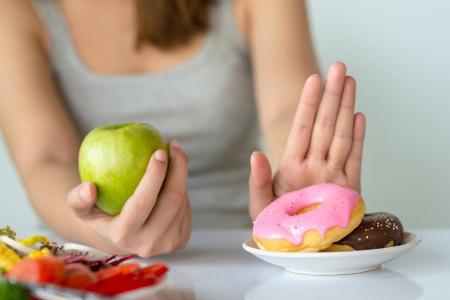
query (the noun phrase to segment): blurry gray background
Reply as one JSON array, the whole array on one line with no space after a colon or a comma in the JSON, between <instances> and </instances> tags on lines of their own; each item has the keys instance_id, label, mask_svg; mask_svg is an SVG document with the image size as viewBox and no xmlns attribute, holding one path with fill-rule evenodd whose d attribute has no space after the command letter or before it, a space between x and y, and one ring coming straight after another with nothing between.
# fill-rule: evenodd
<instances>
[{"instance_id":1,"label":"blurry gray background","mask_svg":"<svg viewBox=\"0 0 450 300\"><path fill-rule=\"evenodd\" d=\"M363 192L369 211L385 210L399 216L407 228L450 226L450 19L448 15L450 1L354 1L350 0L330 1L310 0L308 3L312 33L319 61L323 72L334 60L342 60L347 64L349 72L358 80L358 109L368 116L368 129L365 150L363 177ZM26 200L26 196L3 141L0 136L0 224L11 224L18 228L37 221Z\"/></svg>"}]
</instances>

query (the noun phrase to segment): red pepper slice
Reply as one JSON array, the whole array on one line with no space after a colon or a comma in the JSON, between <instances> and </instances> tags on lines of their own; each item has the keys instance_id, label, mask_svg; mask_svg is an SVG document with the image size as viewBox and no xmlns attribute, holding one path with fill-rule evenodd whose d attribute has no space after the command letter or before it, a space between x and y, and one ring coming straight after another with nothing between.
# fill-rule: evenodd
<instances>
[{"instance_id":1,"label":"red pepper slice","mask_svg":"<svg viewBox=\"0 0 450 300\"><path fill-rule=\"evenodd\" d=\"M103 279L87 288L87 290L105 295L112 296L125 292L156 284L161 280L163 275L167 272L168 268L163 264L156 264L140 269L141 268L136 269L130 266L126 268L125 267L121 273L120 268L115 267L112 271L113 267L109 272L103 271L99 271L106 273L96 277ZM125 265L119 267L124 267Z\"/></svg>"},{"instance_id":2,"label":"red pepper slice","mask_svg":"<svg viewBox=\"0 0 450 300\"><path fill-rule=\"evenodd\" d=\"M57 284L61 283L64 278L64 264L63 260L57 257L51 256L44 257L35 259L25 259L20 262L7 272L6 277L10 279L14 279L20 281L42 284L40 283L48 283Z\"/></svg>"},{"instance_id":3,"label":"red pepper slice","mask_svg":"<svg viewBox=\"0 0 450 300\"><path fill-rule=\"evenodd\" d=\"M65 266L64 271L64 279L61 284L63 286L75 289L83 289L97 282L97 278L95 274L91 271L89 267L79 263L74 264L69 264Z\"/></svg>"},{"instance_id":4,"label":"red pepper slice","mask_svg":"<svg viewBox=\"0 0 450 300\"><path fill-rule=\"evenodd\" d=\"M119 275L99 282L87 288L90 291L95 292L101 294L110 296L140 288L152 285L158 282L160 280L154 276L146 278L141 278L132 273L124 275Z\"/></svg>"},{"instance_id":5,"label":"red pepper slice","mask_svg":"<svg viewBox=\"0 0 450 300\"><path fill-rule=\"evenodd\" d=\"M139 264L137 263L128 263L130 264L125 264L100 270L100 271L96 272L97 279L100 281L113 277L127 274L137 272L140 268Z\"/></svg>"},{"instance_id":6,"label":"red pepper slice","mask_svg":"<svg viewBox=\"0 0 450 300\"><path fill-rule=\"evenodd\" d=\"M168 271L168 267L164 264L160 263L156 264L154 264L143 268L141 269L141 273L145 274L149 274L150 273L156 275L157 277L161 277L162 276Z\"/></svg>"}]
</instances>

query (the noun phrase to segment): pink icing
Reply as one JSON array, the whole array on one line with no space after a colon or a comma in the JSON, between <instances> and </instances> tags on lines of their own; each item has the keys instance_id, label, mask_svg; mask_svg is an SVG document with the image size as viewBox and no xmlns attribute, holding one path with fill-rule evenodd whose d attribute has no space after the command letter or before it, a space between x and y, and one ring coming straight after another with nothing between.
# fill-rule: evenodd
<instances>
[{"instance_id":1,"label":"pink icing","mask_svg":"<svg viewBox=\"0 0 450 300\"><path fill-rule=\"evenodd\" d=\"M325 183L315 185L285 194L268 205L257 217L254 223L253 233L257 238L272 239L286 239L296 245L300 245L303 240L303 235L309 230L318 230L323 237L328 229L337 226L344 227L348 226L350 219L351 212L357 204L360 197L358 193L348 188L338 185ZM318 208L298 215L295 213L304 208L316 204L321 204Z\"/></svg>"}]
</instances>

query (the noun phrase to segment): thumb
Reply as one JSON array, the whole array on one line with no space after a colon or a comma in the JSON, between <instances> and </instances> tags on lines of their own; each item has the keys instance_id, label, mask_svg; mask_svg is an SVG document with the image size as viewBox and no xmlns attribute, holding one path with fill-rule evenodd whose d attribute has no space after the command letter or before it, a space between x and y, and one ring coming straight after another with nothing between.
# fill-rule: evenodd
<instances>
[{"instance_id":1,"label":"thumb","mask_svg":"<svg viewBox=\"0 0 450 300\"><path fill-rule=\"evenodd\" d=\"M83 218L90 214L94 206L96 199L96 189L95 185L91 182L84 182L79 185L70 191L67 199L67 203L69 207L73 210L78 217Z\"/></svg>"},{"instance_id":2,"label":"thumb","mask_svg":"<svg viewBox=\"0 0 450 300\"><path fill-rule=\"evenodd\" d=\"M251 169L249 181L249 211L251 219L254 220L261 210L271 203L274 197L273 195L272 182L272 173L269 161L263 153L256 151L252 153L250 160Z\"/></svg>"}]
</instances>

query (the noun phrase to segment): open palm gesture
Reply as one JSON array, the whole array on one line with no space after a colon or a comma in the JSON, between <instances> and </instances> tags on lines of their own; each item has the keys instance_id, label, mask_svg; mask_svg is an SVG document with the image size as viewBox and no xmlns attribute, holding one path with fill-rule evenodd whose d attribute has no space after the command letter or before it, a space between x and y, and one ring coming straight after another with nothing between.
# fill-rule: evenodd
<instances>
[{"instance_id":1,"label":"open palm gesture","mask_svg":"<svg viewBox=\"0 0 450 300\"><path fill-rule=\"evenodd\" d=\"M312 75L306 80L294 119L283 156L273 177L269 162L261 152L253 152L251 159L251 172L249 180L250 192L249 211L253 220L260 211L274 199L285 193L318 183L329 182L346 186L360 192L360 186L362 154L365 131L365 116L359 113L354 114L356 85L355 80L351 77L346 75L346 66L339 61L330 66L325 86L322 90L321 80L318 74Z\"/></svg>"}]
</instances>

